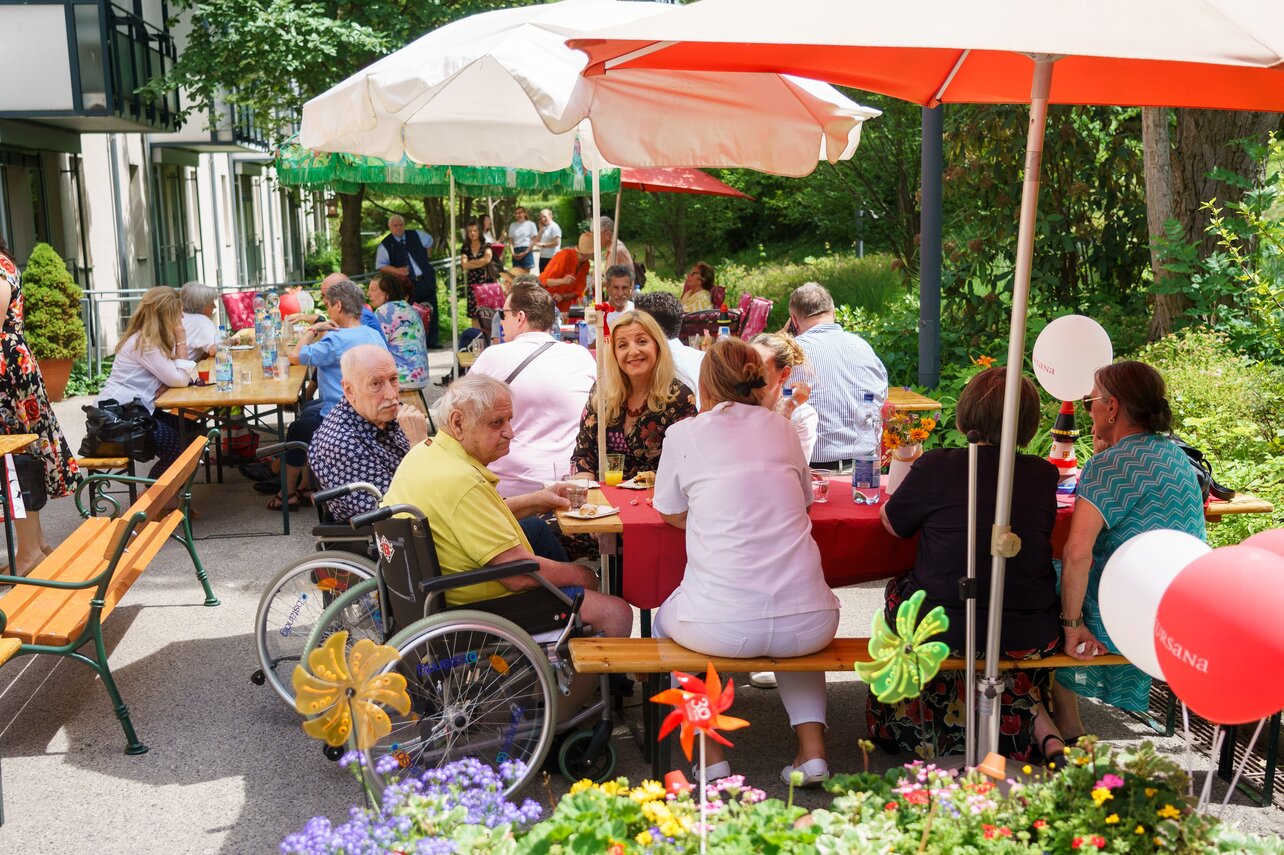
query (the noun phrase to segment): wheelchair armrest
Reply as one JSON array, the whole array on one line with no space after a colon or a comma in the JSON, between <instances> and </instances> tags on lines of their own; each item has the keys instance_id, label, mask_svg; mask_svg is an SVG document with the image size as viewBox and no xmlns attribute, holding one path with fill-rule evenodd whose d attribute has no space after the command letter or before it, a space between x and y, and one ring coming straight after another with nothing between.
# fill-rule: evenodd
<instances>
[{"instance_id":1,"label":"wheelchair armrest","mask_svg":"<svg viewBox=\"0 0 1284 855\"><path fill-rule=\"evenodd\" d=\"M265 446L259 449L256 455L259 460L262 460L282 454L288 451L308 451L308 444L300 441L288 441Z\"/></svg>"},{"instance_id":2,"label":"wheelchair armrest","mask_svg":"<svg viewBox=\"0 0 1284 855\"><path fill-rule=\"evenodd\" d=\"M537 561L524 559L442 576L421 583L420 588L426 593L430 593L499 580L519 575L538 575L539 566Z\"/></svg>"}]
</instances>

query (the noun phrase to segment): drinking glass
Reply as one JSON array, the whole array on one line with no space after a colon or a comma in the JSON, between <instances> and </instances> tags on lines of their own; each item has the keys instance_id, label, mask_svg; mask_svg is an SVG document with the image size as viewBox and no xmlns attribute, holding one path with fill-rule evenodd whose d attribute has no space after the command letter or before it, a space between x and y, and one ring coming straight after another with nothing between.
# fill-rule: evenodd
<instances>
[{"instance_id":1,"label":"drinking glass","mask_svg":"<svg viewBox=\"0 0 1284 855\"><path fill-rule=\"evenodd\" d=\"M827 503L830 483L830 479L831 472L823 470L811 470L811 480L814 503Z\"/></svg>"},{"instance_id":2,"label":"drinking glass","mask_svg":"<svg viewBox=\"0 0 1284 855\"><path fill-rule=\"evenodd\" d=\"M605 476L605 484L608 486L616 486L623 481L624 459L624 454L606 454L606 464L604 472Z\"/></svg>"},{"instance_id":3,"label":"drinking glass","mask_svg":"<svg viewBox=\"0 0 1284 855\"><path fill-rule=\"evenodd\" d=\"M587 477L570 477L565 482L567 486L566 493L566 497L570 503L570 510L576 510L583 506L586 502L588 497L588 481Z\"/></svg>"},{"instance_id":4,"label":"drinking glass","mask_svg":"<svg viewBox=\"0 0 1284 855\"><path fill-rule=\"evenodd\" d=\"M252 370L248 367L241 367L239 375L240 383L243 385L249 385L252 381Z\"/></svg>"}]
</instances>

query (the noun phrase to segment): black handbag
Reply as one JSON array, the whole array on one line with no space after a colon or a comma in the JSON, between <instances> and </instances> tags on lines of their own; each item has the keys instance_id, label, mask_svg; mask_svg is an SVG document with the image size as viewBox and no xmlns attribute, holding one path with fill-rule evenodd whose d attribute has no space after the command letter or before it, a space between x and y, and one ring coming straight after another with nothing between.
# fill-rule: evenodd
<instances>
[{"instance_id":1,"label":"black handbag","mask_svg":"<svg viewBox=\"0 0 1284 855\"><path fill-rule=\"evenodd\" d=\"M1218 484L1214 478L1212 464L1200 450L1190 445L1174 434L1169 433L1169 439L1177 445L1187 456L1195 471L1196 477L1201 490L1201 496L1206 502L1210 496L1223 501L1228 501L1236 495L1235 491Z\"/></svg>"},{"instance_id":2,"label":"black handbag","mask_svg":"<svg viewBox=\"0 0 1284 855\"><path fill-rule=\"evenodd\" d=\"M82 408L86 414L86 435L78 454L83 457L128 457L140 462L145 462L155 457L155 420L138 397L123 405L113 399L102 400L98 405L87 405Z\"/></svg>"}]
</instances>

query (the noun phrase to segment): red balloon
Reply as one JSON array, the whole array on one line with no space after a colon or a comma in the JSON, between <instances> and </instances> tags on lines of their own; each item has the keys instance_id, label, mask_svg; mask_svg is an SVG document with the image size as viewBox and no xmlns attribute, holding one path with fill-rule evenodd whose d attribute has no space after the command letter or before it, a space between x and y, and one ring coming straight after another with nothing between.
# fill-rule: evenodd
<instances>
[{"instance_id":1,"label":"red balloon","mask_svg":"<svg viewBox=\"0 0 1284 855\"><path fill-rule=\"evenodd\" d=\"M1254 721L1284 709L1284 680L1279 679L1284 663L1284 557L1250 545L1222 547L1194 560L1176 576L1160 601L1154 628L1156 652L1161 668L1173 691L1197 714L1217 724L1239 724Z\"/></svg>"},{"instance_id":2,"label":"red balloon","mask_svg":"<svg viewBox=\"0 0 1284 855\"><path fill-rule=\"evenodd\" d=\"M1260 532L1243 541L1240 545L1263 549L1280 556L1284 558L1284 528L1277 528Z\"/></svg>"}]
</instances>

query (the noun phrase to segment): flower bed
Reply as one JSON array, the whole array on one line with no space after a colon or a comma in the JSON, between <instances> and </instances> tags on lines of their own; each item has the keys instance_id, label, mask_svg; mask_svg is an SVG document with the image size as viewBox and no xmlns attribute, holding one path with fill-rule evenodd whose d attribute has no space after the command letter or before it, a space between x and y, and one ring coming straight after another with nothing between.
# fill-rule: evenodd
<instances>
[{"instance_id":1,"label":"flower bed","mask_svg":"<svg viewBox=\"0 0 1284 855\"><path fill-rule=\"evenodd\" d=\"M1201 852L1284 853L1284 841L1247 835L1191 808L1186 774L1147 743L1130 752L1118 752L1087 739L1068 751L1061 768L1049 773L1025 767L1023 780L998 784L976 773L964 776L918 761L885 773L836 776L827 787L836 796L829 808L809 811L785 801L769 798L736 775L710 784L706 791L707 851L719 853L886 853ZM385 790L381 811L353 807L348 821L335 827L326 818L315 818L281 844L284 855L364 855L368 853L682 853L699 851L700 807L696 792L647 781L633 788L623 779L602 784L578 782L547 816L536 802L508 803L500 795L517 768L507 764L498 771L466 759Z\"/></svg>"}]
</instances>

